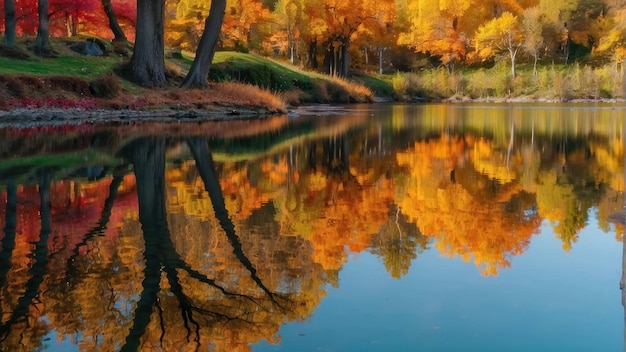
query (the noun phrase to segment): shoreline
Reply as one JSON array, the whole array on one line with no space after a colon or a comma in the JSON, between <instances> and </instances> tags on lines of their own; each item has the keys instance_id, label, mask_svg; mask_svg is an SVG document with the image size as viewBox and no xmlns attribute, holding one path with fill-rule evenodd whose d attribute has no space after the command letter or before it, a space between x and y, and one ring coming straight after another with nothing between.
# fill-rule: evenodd
<instances>
[{"instance_id":1,"label":"shoreline","mask_svg":"<svg viewBox=\"0 0 626 352\"><path fill-rule=\"evenodd\" d=\"M42 126L71 125L76 125L84 123L92 124L103 123L121 123L164 122L196 122L226 120L240 120L257 118L261 119L281 114L272 112L262 108L242 107L224 107L214 106L209 109L179 109L167 108L151 110L133 110L129 109L115 110L111 109L55 108L20 108L7 111L0 111L0 128L11 127L17 127L22 128Z\"/></svg>"},{"instance_id":2,"label":"shoreline","mask_svg":"<svg viewBox=\"0 0 626 352\"><path fill-rule=\"evenodd\" d=\"M281 113L273 112L263 108L213 105L209 108L201 109L184 109L168 107L153 110L111 109L57 108L20 108L9 110L0 110L0 128L12 127L17 128L23 128L43 126L49 126L108 123L132 124L147 122L163 122L182 123L229 120L264 119L272 116L287 115L291 117L291 113ZM495 104L594 104L626 104L626 99L617 98L613 99L576 99L566 100L558 99L518 97L508 98L471 98L455 96L437 100L417 100L401 102L385 99L379 99L372 105L381 104L435 104L439 103L448 104L482 103ZM296 110L309 106L317 106L318 104L306 104L301 106L292 107L289 111ZM330 106L347 104L320 104Z\"/></svg>"}]
</instances>

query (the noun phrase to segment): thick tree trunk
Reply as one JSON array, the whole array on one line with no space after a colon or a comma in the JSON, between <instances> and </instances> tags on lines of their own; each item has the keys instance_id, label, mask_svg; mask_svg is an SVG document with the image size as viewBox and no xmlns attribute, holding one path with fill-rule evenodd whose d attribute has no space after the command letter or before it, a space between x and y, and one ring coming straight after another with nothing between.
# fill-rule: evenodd
<instances>
[{"instance_id":1,"label":"thick tree trunk","mask_svg":"<svg viewBox=\"0 0 626 352\"><path fill-rule=\"evenodd\" d=\"M127 41L127 38L124 33L117 20L117 18L112 6L111 0L101 0L102 5L109 22L109 26L114 35L114 40L119 41Z\"/></svg>"},{"instance_id":2,"label":"thick tree trunk","mask_svg":"<svg viewBox=\"0 0 626 352\"><path fill-rule=\"evenodd\" d=\"M130 74L130 79L136 83L143 86L161 86L166 82L164 56L164 20L165 0L137 0L137 8L136 37L133 55L129 64Z\"/></svg>"},{"instance_id":3,"label":"thick tree trunk","mask_svg":"<svg viewBox=\"0 0 626 352\"><path fill-rule=\"evenodd\" d=\"M15 8L15 4L14 0L4 0L5 14L5 44L7 47L11 47L15 44L16 28Z\"/></svg>"},{"instance_id":4,"label":"thick tree trunk","mask_svg":"<svg viewBox=\"0 0 626 352\"><path fill-rule=\"evenodd\" d=\"M35 53L42 55L46 55L51 53L51 49L49 41L49 31L48 4L48 0L38 0L38 29L37 36L35 44Z\"/></svg>"},{"instance_id":5,"label":"thick tree trunk","mask_svg":"<svg viewBox=\"0 0 626 352\"><path fill-rule=\"evenodd\" d=\"M197 49L195 58L187 75L181 86L183 88L206 87L208 84L207 80L209 69L213 59L219 36L225 13L226 4L226 0L212 0L209 13L205 21L205 26Z\"/></svg>"}]
</instances>

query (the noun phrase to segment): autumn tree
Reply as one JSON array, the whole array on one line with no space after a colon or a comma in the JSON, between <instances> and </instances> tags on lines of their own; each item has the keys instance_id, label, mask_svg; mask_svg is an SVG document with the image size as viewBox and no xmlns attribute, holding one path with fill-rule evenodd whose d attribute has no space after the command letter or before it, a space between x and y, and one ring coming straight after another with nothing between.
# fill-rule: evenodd
<instances>
[{"instance_id":1,"label":"autumn tree","mask_svg":"<svg viewBox=\"0 0 626 352\"><path fill-rule=\"evenodd\" d=\"M300 36L306 47L306 67L317 69L319 64L318 62L317 51L319 45L324 39L329 30L325 17L324 7L321 0L312 0L310 1L302 1L303 5L301 7L303 12L302 21L297 29Z\"/></svg>"},{"instance_id":2,"label":"autumn tree","mask_svg":"<svg viewBox=\"0 0 626 352\"><path fill-rule=\"evenodd\" d=\"M623 96L626 96L626 67L625 63L626 53L626 9L620 9L613 12L612 21L610 26L606 34L600 38L597 50L599 53L608 52L611 56L614 63L621 63L622 91Z\"/></svg>"},{"instance_id":3,"label":"autumn tree","mask_svg":"<svg viewBox=\"0 0 626 352\"><path fill-rule=\"evenodd\" d=\"M452 70L455 62L462 61L468 53L469 39L466 34L465 27L465 18L471 11L472 6L476 6L472 0L465 0L456 2L443 0L439 1L420 1L409 1L407 6L410 26L406 32L399 33L398 44L409 46L419 52L427 53L431 56L437 58Z\"/></svg>"},{"instance_id":4,"label":"autumn tree","mask_svg":"<svg viewBox=\"0 0 626 352\"><path fill-rule=\"evenodd\" d=\"M260 31L261 25L267 21L270 16L270 12L261 0L228 0L226 6L227 7L222 26L221 38L226 47L237 49L239 48L252 49L258 48L258 36Z\"/></svg>"},{"instance_id":5,"label":"autumn tree","mask_svg":"<svg viewBox=\"0 0 626 352\"><path fill-rule=\"evenodd\" d=\"M136 83L143 86L160 86L166 83L164 53L164 31L165 9L165 0L137 0L137 20L135 42L132 58L127 68L130 79Z\"/></svg>"},{"instance_id":6,"label":"autumn tree","mask_svg":"<svg viewBox=\"0 0 626 352\"><path fill-rule=\"evenodd\" d=\"M113 7L111 0L101 0L102 6L108 20L110 28L114 36L114 40L119 41L126 41L127 38L118 21L115 13Z\"/></svg>"},{"instance_id":7,"label":"autumn tree","mask_svg":"<svg viewBox=\"0 0 626 352\"><path fill-rule=\"evenodd\" d=\"M596 32L597 28L596 24L606 13L606 6L603 0L540 0L539 5L540 11L543 15L544 22L544 41L550 52L554 55L562 55L566 64L572 54L578 56L586 54L590 52L593 46L597 45L598 39ZM570 51L574 47L578 48L581 52L573 53Z\"/></svg>"},{"instance_id":8,"label":"autumn tree","mask_svg":"<svg viewBox=\"0 0 626 352\"><path fill-rule=\"evenodd\" d=\"M212 63L224 17L224 13L226 5L226 0L213 0L207 17L205 21L205 26L196 51L196 55L190 69L181 86L184 88L205 87L208 83L207 81L209 68Z\"/></svg>"},{"instance_id":9,"label":"autumn tree","mask_svg":"<svg viewBox=\"0 0 626 352\"><path fill-rule=\"evenodd\" d=\"M52 50L49 41L49 15L48 13L49 9L48 4L49 6L48 0L38 0L38 24L37 35L34 48L36 53L42 55L49 55Z\"/></svg>"},{"instance_id":10,"label":"autumn tree","mask_svg":"<svg viewBox=\"0 0 626 352\"><path fill-rule=\"evenodd\" d=\"M16 29L16 25L15 0L4 0L4 9L5 21L4 25L5 29L4 34L4 41L6 46L11 47L15 44Z\"/></svg>"},{"instance_id":11,"label":"autumn tree","mask_svg":"<svg viewBox=\"0 0 626 352\"><path fill-rule=\"evenodd\" d=\"M507 53L511 62L511 77L516 78L516 58L519 51L523 46L525 40L517 17L509 12L505 12L499 17L492 20L480 27L474 39L479 56L486 59L496 55Z\"/></svg>"},{"instance_id":12,"label":"autumn tree","mask_svg":"<svg viewBox=\"0 0 626 352\"><path fill-rule=\"evenodd\" d=\"M393 2L386 0L375 2L368 0L355 0L344 2L333 0L322 0L323 11L320 15L322 16L327 28L322 44L325 51L324 62L325 70L328 74L346 77L349 75L351 42L354 38L355 34L364 27L385 25L387 23L392 24L387 19L393 16Z\"/></svg>"},{"instance_id":13,"label":"autumn tree","mask_svg":"<svg viewBox=\"0 0 626 352\"><path fill-rule=\"evenodd\" d=\"M523 33L524 41L522 47L523 51L528 54L533 58L533 74L537 76L537 62L544 44L542 33L543 29L542 22L542 16L539 7L535 6L527 9L522 13L520 26Z\"/></svg>"},{"instance_id":14,"label":"autumn tree","mask_svg":"<svg viewBox=\"0 0 626 352\"><path fill-rule=\"evenodd\" d=\"M275 20L278 25L278 33L274 33L274 41L281 47L285 47L290 63L294 64L298 49L298 44L301 34L301 30L305 21L306 21L304 10L304 1L298 0L280 0L276 2L274 13ZM284 36L286 40L286 44L281 44L282 40L279 37Z\"/></svg>"}]
</instances>

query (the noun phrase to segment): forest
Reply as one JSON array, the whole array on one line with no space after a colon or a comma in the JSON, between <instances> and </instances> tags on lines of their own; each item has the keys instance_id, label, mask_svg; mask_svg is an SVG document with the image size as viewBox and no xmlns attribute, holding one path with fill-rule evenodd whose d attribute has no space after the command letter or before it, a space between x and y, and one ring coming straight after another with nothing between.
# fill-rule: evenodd
<instances>
[{"instance_id":1,"label":"forest","mask_svg":"<svg viewBox=\"0 0 626 352\"><path fill-rule=\"evenodd\" d=\"M451 73L463 68L489 67L505 61L512 78L516 77L518 64L531 64L534 76L538 74L537 64L588 64L593 67L609 65L617 72L621 71L626 23L626 1L620 0L387 0L276 0L227 0L223 5L224 13L219 38L216 44L218 50L235 50L282 58L300 66L320 70L332 75L347 76L353 71L364 70L383 72L416 72L430 68L445 68ZM0 5L3 15L0 21L7 45L19 37L41 35L43 16L49 21L47 29L51 36L67 37L80 34L134 41L136 33L142 32L134 27L146 9L138 8L143 1L115 0L4 0ZM215 5L218 13L220 1L176 0L163 1L165 19L163 41L167 47L192 52L198 48L210 7Z\"/></svg>"}]
</instances>

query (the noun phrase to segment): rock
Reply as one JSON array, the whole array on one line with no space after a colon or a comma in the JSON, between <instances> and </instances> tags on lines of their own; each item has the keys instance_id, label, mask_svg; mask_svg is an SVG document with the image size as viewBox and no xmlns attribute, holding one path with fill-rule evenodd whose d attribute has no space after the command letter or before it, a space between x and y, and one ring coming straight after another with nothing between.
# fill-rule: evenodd
<instances>
[{"instance_id":1,"label":"rock","mask_svg":"<svg viewBox=\"0 0 626 352\"><path fill-rule=\"evenodd\" d=\"M87 42L82 42L74 44L75 45L70 46L70 49L78 53L88 56L103 56L104 54L103 50L101 49L99 45L91 41L85 41Z\"/></svg>"}]
</instances>

